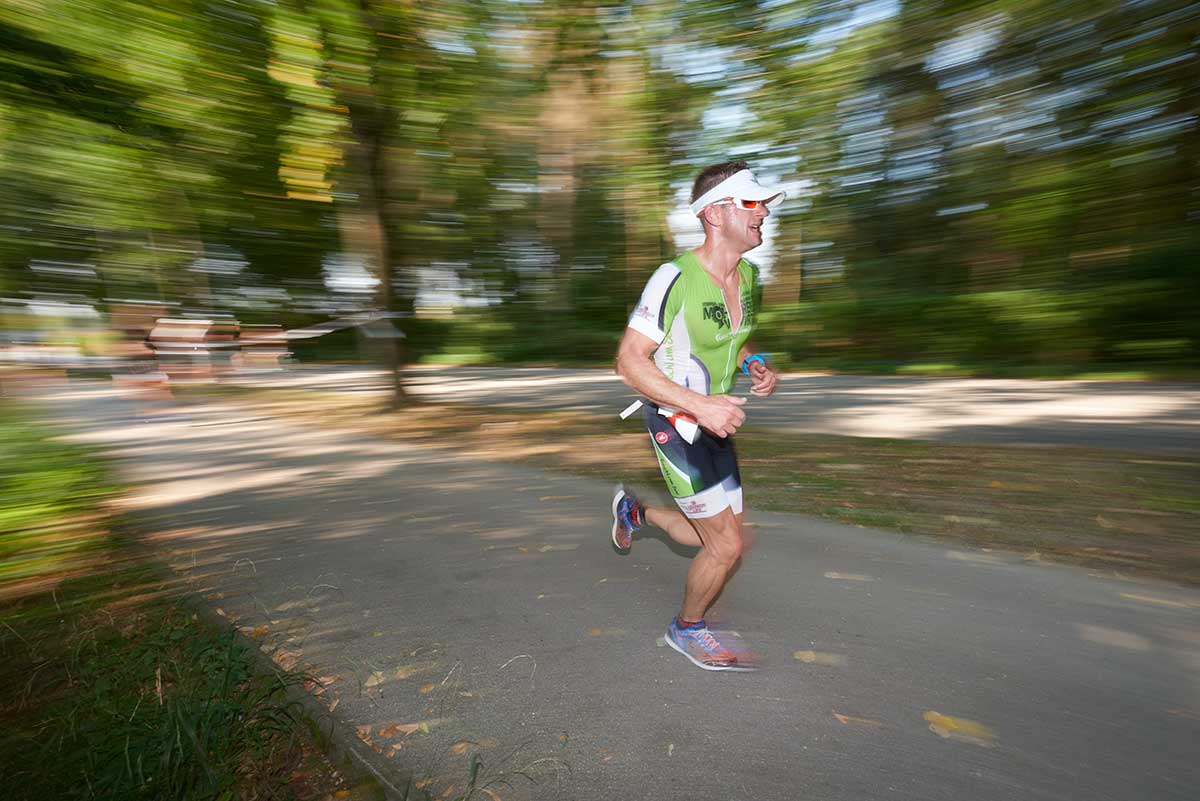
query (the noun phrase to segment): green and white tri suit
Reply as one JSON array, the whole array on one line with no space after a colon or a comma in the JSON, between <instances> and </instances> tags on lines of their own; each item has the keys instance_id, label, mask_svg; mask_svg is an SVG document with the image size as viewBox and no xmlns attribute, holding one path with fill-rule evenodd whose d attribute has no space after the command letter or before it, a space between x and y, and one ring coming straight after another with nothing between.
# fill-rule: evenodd
<instances>
[{"instance_id":1,"label":"green and white tri suit","mask_svg":"<svg viewBox=\"0 0 1200 801\"><path fill-rule=\"evenodd\" d=\"M723 292L691 251L659 267L648 282L627 326L659 343L654 355L655 364L671 381L703 395L728 394L739 372L738 355L753 329L761 295L757 267L743 258L738 265L741 316L739 328L732 331L730 314ZM702 430L694 443L688 444L652 404L647 406L646 423L668 487L684 514L691 518L711 517L731 506L736 514L741 512L741 486L732 437L718 438Z\"/></svg>"}]
</instances>

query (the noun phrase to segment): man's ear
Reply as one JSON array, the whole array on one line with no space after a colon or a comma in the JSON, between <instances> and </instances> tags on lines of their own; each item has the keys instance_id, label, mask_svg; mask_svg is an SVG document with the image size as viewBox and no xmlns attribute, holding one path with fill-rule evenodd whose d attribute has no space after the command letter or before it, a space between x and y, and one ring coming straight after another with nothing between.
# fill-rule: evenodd
<instances>
[{"instance_id":1,"label":"man's ear","mask_svg":"<svg viewBox=\"0 0 1200 801\"><path fill-rule=\"evenodd\" d=\"M719 207L715 205L710 205L701 211L700 215L703 221L711 226L719 227L721 222Z\"/></svg>"}]
</instances>

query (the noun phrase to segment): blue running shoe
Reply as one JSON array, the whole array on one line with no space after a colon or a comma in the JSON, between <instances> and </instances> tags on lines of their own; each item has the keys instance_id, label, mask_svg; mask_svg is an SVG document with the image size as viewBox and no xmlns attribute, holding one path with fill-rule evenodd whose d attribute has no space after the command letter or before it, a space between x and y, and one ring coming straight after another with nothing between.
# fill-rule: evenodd
<instances>
[{"instance_id":1,"label":"blue running shoe","mask_svg":"<svg viewBox=\"0 0 1200 801\"><path fill-rule=\"evenodd\" d=\"M612 506L613 519L612 534L612 541L619 550L626 551L631 547L633 533L640 529L644 523L644 514L642 506L636 497L619 485L615 488Z\"/></svg>"},{"instance_id":2,"label":"blue running shoe","mask_svg":"<svg viewBox=\"0 0 1200 801\"><path fill-rule=\"evenodd\" d=\"M703 669L713 671L752 671L755 667L739 663L737 655L722 645L702 620L697 626L679 627L677 618L672 620L667 629L665 640L668 645L685 656L694 664Z\"/></svg>"}]
</instances>

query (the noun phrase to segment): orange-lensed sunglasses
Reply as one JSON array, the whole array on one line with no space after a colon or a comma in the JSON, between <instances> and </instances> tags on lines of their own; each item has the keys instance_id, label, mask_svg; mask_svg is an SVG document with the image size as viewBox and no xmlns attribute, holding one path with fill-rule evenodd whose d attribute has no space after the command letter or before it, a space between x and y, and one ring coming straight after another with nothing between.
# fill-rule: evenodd
<instances>
[{"instance_id":1,"label":"orange-lensed sunglasses","mask_svg":"<svg viewBox=\"0 0 1200 801\"><path fill-rule=\"evenodd\" d=\"M743 210L756 210L765 205L766 201L760 200L751 200L732 198L726 198L715 202L710 205L724 205L726 204L733 205Z\"/></svg>"}]
</instances>

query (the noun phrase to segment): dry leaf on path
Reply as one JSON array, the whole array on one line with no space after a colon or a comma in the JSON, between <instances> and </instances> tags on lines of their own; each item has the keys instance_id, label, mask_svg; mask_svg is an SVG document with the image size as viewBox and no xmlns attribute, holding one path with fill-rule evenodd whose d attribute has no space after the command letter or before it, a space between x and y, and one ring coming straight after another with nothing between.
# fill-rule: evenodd
<instances>
[{"instance_id":1,"label":"dry leaf on path","mask_svg":"<svg viewBox=\"0 0 1200 801\"><path fill-rule=\"evenodd\" d=\"M397 723L393 722L384 726L379 729L378 735L387 739L394 737L400 734L407 736L411 735L419 731L428 731L427 727L422 723L406 724Z\"/></svg>"},{"instance_id":2,"label":"dry leaf on path","mask_svg":"<svg viewBox=\"0 0 1200 801\"><path fill-rule=\"evenodd\" d=\"M824 577L835 580L840 580L870 582L875 581L875 578L864 574L847 574L834 571L824 573Z\"/></svg>"},{"instance_id":3,"label":"dry leaf on path","mask_svg":"<svg viewBox=\"0 0 1200 801\"><path fill-rule=\"evenodd\" d=\"M817 664L831 666L838 666L844 664L846 660L844 656L837 654L818 652L810 650L794 652L793 656L795 660L809 664Z\"/></svg>"},{"instance_id":4,"label":"dry leaf on path","mask_svg":"<svg viewBox=\"0 0 1200 801\"><path fill-rule=\"evenodd\" d=\"M289 671L295 668L301 657L300 652L281 649L271 655L272 660L282 668Z\"/></svg>"},{"instance_id":5,"label":"dry leaf on path","mask_svg":"<svg viewBox=\"0 0 1200 801\"><path fill-rule=\"evenodd\" d=\"M878 728L884 726L881 722L874 720L839 714L835 709L832 713L837 720L844 725L849 725L854 724L867 726L873 728Z\"/></svg>"},{"instance_id":6,"label":"dry leaf on path","mask_svg":"<svg viewBox=\"0 0 1200 801\"><path fill-rule=\"evenodd\" d=\"M948 739L953 739L986 747L990 747L996 739L994 733L986 726L975 721L947 716L932 710L926 712L923 716L924 720L928 722L930 730L939 736Z\"/></svg>"}]
</instances>

